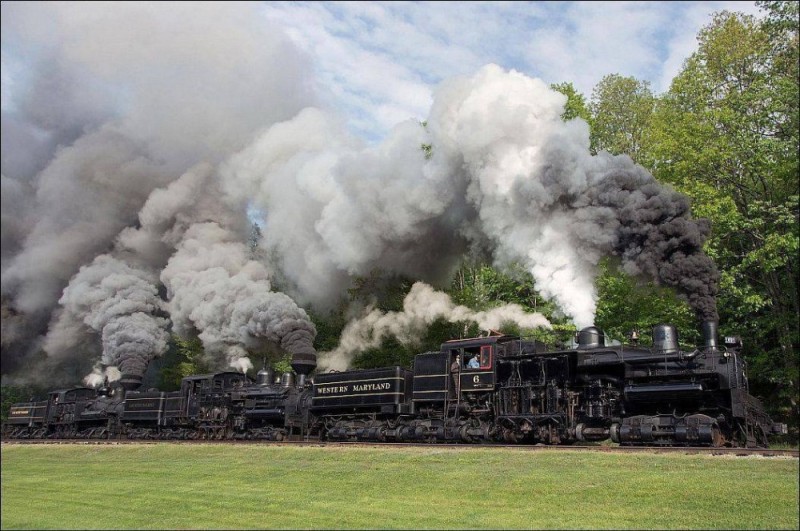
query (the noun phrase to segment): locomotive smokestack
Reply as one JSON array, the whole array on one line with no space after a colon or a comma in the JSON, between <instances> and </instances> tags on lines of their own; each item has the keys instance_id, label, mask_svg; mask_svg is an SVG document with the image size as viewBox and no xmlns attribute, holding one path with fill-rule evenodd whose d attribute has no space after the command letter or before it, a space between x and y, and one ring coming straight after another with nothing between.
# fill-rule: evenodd
<instances>
[{"instance_id":1,"label":"locomotive smokestack","mask_svg":"<svg viewBox=\"0 0 800 531\"><path fill-rule=\"evenodd\" d=\"M132 391L138 389L141 385L143 380L142 376L131 374L123 374L118 382L121 387L127 391Z\"/></svg>"},{"instance_id":2,"label":"locomotive smokestack","mask_svg":"<svg viewBox=\"0 0 800 531\"><path fill-rule=\"evenodd\" d=\"M715 350L717 347L717 321L704 321L702 324L702 334L705 348L709 350Z\"/></svg>"},{"instance_id":3,"label":"locomotive smokestack","mask_svg":"<svg viewBox=\"0 0 800 531\"><path fill-rule=\"evenodd\" d=\"M292 369L299 375L306 376L310 374L317 366L317 357L315 352L311 351L309 352L296 352L292 355L291 364Z\"/></svg>"}]
</instances>

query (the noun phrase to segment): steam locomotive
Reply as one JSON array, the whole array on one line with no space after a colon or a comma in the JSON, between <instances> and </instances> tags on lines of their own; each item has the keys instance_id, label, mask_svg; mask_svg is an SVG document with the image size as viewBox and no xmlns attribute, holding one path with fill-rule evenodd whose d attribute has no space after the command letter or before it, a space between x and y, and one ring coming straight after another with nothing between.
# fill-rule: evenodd
<instances>
[{"instance_id":1,"label":"steam locomotive","mask_svg":"<svg viewBox=\"0 0 800 531\"><path fill-rule=\"evenodd\" d=\"M46 400L14 404L2 434L8 438L69 438L301 440L561 444L609 439L621 445L767 447L769 435L786 433L786 424L773 423L758 400L749 394L740 338L728 337L718 346L716 322L703 322L703 345L689 352L679 349L677 328L665 324L654 326L651 349L629 344L606 345L603 332L596 327L583 328L570 348L553 349L538 341L496 333L483 337L448 341L437 351L417 354L410 370L401 366L311 374L316 368L316 356L305 354L292 358L293 371L276 378L269 368L258 372L255 382L243 373L228 371L185 377L179 391L137 390L142 379L124 375L114 386L97 389L82 387L51 392Z\"/></svg>"}]
</instances>

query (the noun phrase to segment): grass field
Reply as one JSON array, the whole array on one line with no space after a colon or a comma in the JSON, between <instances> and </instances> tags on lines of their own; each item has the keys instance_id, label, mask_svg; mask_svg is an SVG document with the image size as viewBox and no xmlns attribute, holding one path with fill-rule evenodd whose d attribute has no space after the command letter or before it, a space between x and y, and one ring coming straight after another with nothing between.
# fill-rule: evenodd
<instances>
[{"instance_id":1,"label":"grass field","mask_svg":"<svg viewBox=\"0 0 800 531\"><path fill-rule=\"evenodd\" d=\"M332 448L261 445L187 445L162 444L106 446L84 445L2 445L2 529L271 529L388 529L507 529L511 528L610 529L799 529L798 459L646 454L628 455L547 450L536 452L491 448Z\"/></svg>"}]
</instances>

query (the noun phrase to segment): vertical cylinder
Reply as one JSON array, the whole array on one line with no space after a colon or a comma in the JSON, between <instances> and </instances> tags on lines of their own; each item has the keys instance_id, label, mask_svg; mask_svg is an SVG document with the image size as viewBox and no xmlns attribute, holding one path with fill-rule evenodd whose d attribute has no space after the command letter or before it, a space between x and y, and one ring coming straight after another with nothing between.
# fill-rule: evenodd
<instances>
[{"instance_id":1,"label":"vertical cylinder","mask_svg":"<svg viewBox=\"0 0 800 531\"><path fill-rule=\"evenodd\" d=\"M660 324L653 327L653 350L658 353L670 353L677 352L679 348L677 329L672 325L664 324Z\"/></svg>"},{"instance_id":2,"label":"vertical cylinder","mask_svg":"<svg viewBox=\"0 0 800 531\"><path fill-rule=\"evenodd\" d=\"M704 321L702 324L702 334L705 348L712 350L715 350L717 347L717 322L713 321Z\"/></svg>"},{"instance_id":3,"label":"vertical cylinder","mask_svg":"<svg viewBox=\"0 0 800 531\"><path fill-rule=\"evenodd\" d=\"M274 377L274 371L270 368L265 368L258 372L257 377L257 383L261 385L267 385L273 383Z\"/></svg>"},{"instance_id":4,"label":"vertical cylinder","mask_svg":"<svg viewBox=\"0 0 800 531\"><path fill-rule=\"evenodd\" d=\"M604 334L599 328L593 326L582 329L578 334L577 340L579 349L587 349L603 347L605 343L604 340Z\"/></svg>"}]
</instances>

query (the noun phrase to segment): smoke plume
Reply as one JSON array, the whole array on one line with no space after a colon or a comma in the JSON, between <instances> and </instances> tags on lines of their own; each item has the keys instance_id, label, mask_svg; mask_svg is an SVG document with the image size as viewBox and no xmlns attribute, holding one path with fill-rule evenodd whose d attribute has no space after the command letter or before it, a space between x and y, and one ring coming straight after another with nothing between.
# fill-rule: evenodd
<instances>
[{"instance_id":1,"label":"smoke plume","mask_svg":"<svg viewBox=\"0 0 800 531\"><path fill-rule=\"evenodd\" d=\"M309 85L309 62L282 33L260 17L257 4L239 3L212 4L2 3L3 89L2 130L2 291L3 321L2 356L3 377L30 380L39 378L74 383L75 374L100 361L91 341L100 337L104 347L127 349L140 338L128 335L121 316L103 332L86 326L85 319L94 320L90 303L78 301L74 290L61 304L62 294L78 271L105 253L142 271L160 271L174 250L175 242L161 240L156 227L155 240L139 230L139 213L152 193L171 184L199 162L215 166L248 143L257 130L288 118L315 101ZM134 311L127 325L148 327ZM244 219L246 206L225 204ZM60 351L68 334L73 347ZM160 341L154 341L152 356L160 349ZM117 359L115 354L103 352L103 359ZM120 252L127 245L134 251Z\"/></svg>"},{"instance_id":2,"label":"smoke plume","mask_svg":"<svg viewBox=\"0 0 800 531\"><path fill-rule=\"evenodd\" d=\"M298 300L323 306L346 288L353 275L364 275L378 268L443 286L467 248L488 253L500 268L522 263L534 277L538 291L552 300L580 327L593 324L597 298L594 282L601 257L619 255L626 270L679 289L701 316L713 316L718 272L701 250L709 227L691 219L686 199L658 182L627 156L590 155L588 126L583 120L561 120L567 97L550 89L544 82L489 64L473 76L449 79L438 88L425 127L413 120L396 126L381 145L367 147L341 130L333 117L317 109L306 109L290 120L273 126L226 164L224 185L231 195L251 196L266 215L262 244L271 251L277 269L285 273ZM431 157L420 146L432 145Z\"/></svg>"},{"instance_id":3,"label":"smoke plume","mask_svg":"<svg viewBox=\"0 0 800 531\"><path fill-rule=\"evenodd\" d=\"M168 306L175 332L184 337L198 330L209 363L214 366L227 365L237 368L252 368L252 363L246 355L247 349L260 349L264 340L278 344L290 353L315 353L312 343L317 332L306 313L284 294L270 291L269 274L263 265L248 258L248 249L234 234L214 222L194 224L188 229L178 247L161 274L161 280L167 288Z\"/></svg>"},{"instance_id":4,"label":"smoke plume","mask_svg":"<svg viewBox=\"0 0 800 531\"><path fill-rule=\"evenodd\" d=\"M47 337L44 349L49 352L65 352L74 351L83 345L75 340L82 336L81 330L73 327L79 322L101 336L102 342L102 357L93 370L93 375L102 374L108 367L123 374L142 376L151 360L166 351L168 336L166 330L167 320L162 317L162 302L158 295L154 277L145 271L133 268L108 255L100 255L90 265L82 267L65 290L59 302L63 310ZM97 383L90 375L86 383Z\"/></svg>"},{"instance_id":5,"label":"smoke plume","mask_svg":"<svg viewBox=\"0 0 800 531\"><path fill-rule=\"evenodd\" d=\"M279 29L268 25L254 3L2 3L4 94L2 114L2 377L70 381L77 372L94 380L120 373L140 374L162 352L168 332L201 337L210 363L248 369L248 352L272 342L308 361L313 354L314 326L301 306L322 310L338 305L355 278L378 270L419 280L402 314L371 313L351 325L329 364L344 364L354 349L391 333L406 339L433 317L416 304L427 299L440 317L495 323L493 314L471 314L430 289L447 286L467 251L489 259L500 268L522 264L532 275L541 294L553 300L579 327L593 323L597 300L594 283L600 258L618 255L626 271L678 289L705 320L716 316L717 269L701 250L710 228L690 216L687 200L661 184L628 157L589 153L589 126L581 120L562 121L565 99L542 81L489 64L472 75L448 79L437 88L427 120L401 122L376 146L348 134L341 117L315 104L310 62ZM245 245L250 229L248 214L259 217L262 234L257 255ZM507 307L516 322L544 322Z\"/></svg>"},{"instance_id":6,"label":"smoke plume","mask_svg":"<svg viewBox=\"0 0 800 531\"><path fill-rule=\"evenodd\" d=\"M539 313L527 313L518 304L508 304L485 311L474 311L464 306L454 304L448 295L437 291L423 282L416 282L404 299L402 312L383 312L377 309L368 310L362 317L350 321L343 330L339 344L334 350L321 353L320 370L343 370L347 369L354 355L360 351L379 346L383 339L392 336L404 343L412 342L423 334L428 326L441 317L449 322L476 322L483 330L498 329L505 323L512 322L524 328L551 328L551 323Z\"/></svg>"}]
</instances>

